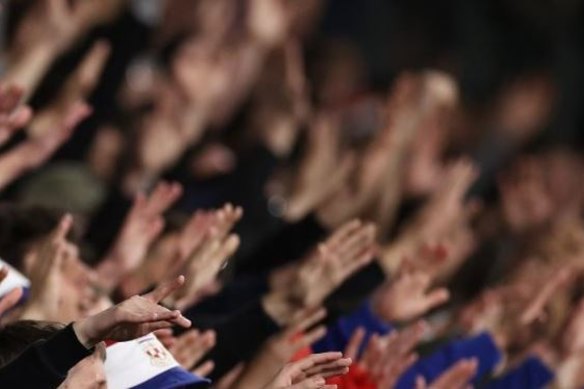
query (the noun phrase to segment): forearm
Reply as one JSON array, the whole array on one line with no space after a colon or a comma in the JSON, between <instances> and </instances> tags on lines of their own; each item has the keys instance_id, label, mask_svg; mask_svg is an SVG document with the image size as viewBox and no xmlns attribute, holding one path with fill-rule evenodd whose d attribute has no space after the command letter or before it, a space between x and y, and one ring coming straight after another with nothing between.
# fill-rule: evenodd
<instances>
[{"instance_id":1,"label":"forearm","mask_svg":"<svg viewBox=\"0 0 584 389\"><path fill-rule=\"evenodd\" d=\"M216 366L212 374L212 379L219 378L240 362L250 359L264 342L271 336L278 332L280 328L266 312L258 300L240 310L226 319L212 325L201 326L197 322L197 317L191 317L194 327L202 329L211 328L217 333L217 345L206 356L207 359L214 361Z\"/></svg>"},{"instance_id":2,"label":"forearm","mask_svg":"<svg viewBox=\"0 0 584 389\"><path fill-rule=\"evenodd\" d=\"M27 350L11 363L0 369L0 387L19 387L52 388L57 387L66 377L69 370L81 360L91 354L92 350L88 349L81 344L70 324L45 342L31 346Z\"/></svg>"},{"instance_id":3,"label":"forearm","mask_svg":"<svg viewBox=\"0 0 584 389\"><path fill-rule=\"evenodd\" d=\"M3 77L4 82L11 84L17 85L23 88L25 92L24 100L28 100L35 90L48 69L60 52L55 48L48 44L39 44L37 46L11 56L9 55L10 60L7 73Z\"/></svg>"}]
</instances>

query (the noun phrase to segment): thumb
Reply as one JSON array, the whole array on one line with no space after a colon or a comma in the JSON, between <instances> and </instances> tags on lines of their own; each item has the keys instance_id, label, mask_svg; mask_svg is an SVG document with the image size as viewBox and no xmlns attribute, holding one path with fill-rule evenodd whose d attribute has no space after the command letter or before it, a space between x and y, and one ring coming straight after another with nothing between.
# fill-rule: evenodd
<instances>
[{"instance_id":1,"label":"thumb","mask_svg":"<svg viewBox=\"0 0 584 389\"><path fill-rule=\"evenodd\" d=\"M427 387L426 381L424 377L419 375L419 376L416 377L415 385L415 389L426 389Z\"/></svg>"}]
</instances>

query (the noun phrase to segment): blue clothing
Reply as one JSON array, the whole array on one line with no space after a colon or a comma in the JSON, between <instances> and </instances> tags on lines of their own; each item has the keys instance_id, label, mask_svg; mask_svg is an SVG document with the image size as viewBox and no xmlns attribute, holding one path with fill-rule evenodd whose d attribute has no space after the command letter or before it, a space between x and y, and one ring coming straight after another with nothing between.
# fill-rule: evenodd
<instances>
[{"instance_id":1,"label":"blue clothing","mask_svg":"<svg viewBox=\"0 0 584 389\"><path fill-rule=\"evenodd\" d=\"M410 389L415 387L415 381L417 376L423 376L427 382L431 382L459 360L473 357L478 359L479 364L477 374L473 382L476 383L477 379L491 373L497 364L501 359L501 355L492 338L487 332L474 337L459 340L455 340L442 347L432 354L419 360L401 376L396 386L397 389Z\"/></svg>"},{"instance_id":2,"label":"blue clothing","mask_svg":"<svg viewBox=\"0 0 584 389\"><path fill-rule=\"evenodd\" d=\"M455 363L462 359L474 357L478 359L479 363L477 378L483 377L491 373L501 359L501 355L489 333L484 333L474 337L452 341L440 348L432 354L416 362L399 380L396 389L410 389L415 387L415 381L417 376L421 375L429 382L435 379ZM363 327L366 331L366 339L374 333L385 335L393 330L392 326L379 319L371 309L371 305L368 301L351 314L344 316L328 327L326 336L312 347L314 352L343 351L354 331L359 327Z\"/></svg>"},{"instance_id":3,"label":"blue clothing","mask_svg":"<svg viewBox=\"0 0 584 389\"><path fill-rule=\"evenodd\" d=\"M312 346L313 351L317 353L329 351L344 351L349 340L356 329L360 327L364 328L366 332L366 341L373 334L385 335L393 330L391 326L381 320L373 313L370 303L366 302L356 310L350 314L340 318L333 324L328 327L326 336Z\"/></svg>"},{"instance_id":4,"label":"blue clothing","mask_svg":"<svg viewBox=\"0 0 584 389\"><path fill-rule=\"evenodd\" d=\"M501 377L490 382L485 387L485 389L536 389L543 388L552 381L554 377L554 373L537 357L529 357L518 366Z\"/></svg>"}]
</instances>

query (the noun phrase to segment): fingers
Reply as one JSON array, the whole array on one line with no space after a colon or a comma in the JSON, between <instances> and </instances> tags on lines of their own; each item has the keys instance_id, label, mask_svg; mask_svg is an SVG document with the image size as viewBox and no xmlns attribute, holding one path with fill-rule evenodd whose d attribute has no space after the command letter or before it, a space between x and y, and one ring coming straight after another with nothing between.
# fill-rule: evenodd
<instances>
[{"instance_id":1,"label":"fingers","mask_svg":"<svg viewBox=\"0 0 584 389\"><path fill-rule=\"evenodd\" d=\"M196 330L191 330L182 335L178 338L175 346L170 351L178 362L186 368L189 369L193 367L199 363L201 358L211 349L215 346L216 340L215 332L211 330L201 333ZM206 370L209 367L205 367Z\"/></svg>"},{"instance_id":2,"label":"fingers","mask_svg":"<svg viewBox=\"0 0 584 389\"><path fill-rule=\"evenodd\" d=\"M478 362L475 357L470 359L465 359L458 362L452 366L435 380L431 385L430 389L464 389L476 374L478 367Z\"/></svg>"},{"instance_id":3,"label":"fingers","mask_svg":"<svg viewBox=\"0 0 584 389\"><path fill-rule=\"evenodd\" d=\"M534 297L530 304L525 309L520 319L520 324L526 325L532 322L541 316L543 310L554 294L561 286L567 284L572 275L568 269L562 268L553 275L553 276Z\"/></svg>"},{"instance_id":4,"label":"fingers","mask_svg":"<svg viewBox=\"0 0 584 389\"><path fill-rule=\"evenodd\" d=\"M303 371L312 367L318 364L328 363L332 361L339 360L343 355L339 352L327 352L325 353L313 354L293 364L294 368L293 370L299 371Z\"/></svg>"},{"instance_id":5,"label":"fingers","mask_svg":"<svg viewBox=\"0 0 584 389\"><path fill-rule=\"evenodd\" d=\"M392 363L389 363L384 370L380 378L380 383L379 387L392 388L396 385L395 384L405 371L411 367L418 359L418 355L414 353L405 356Z\"/></svg>"},{"instance_id":6,"label":"fingers","mask_svg":"<svg viewBox=\"0 0 584 389\"><path fill-rule=\"evenodd\" d=\"M411 352L427 330L428 325L425 321L421 320L399 332L394 346L395 348L395 352L401 355Z\"/></svg>"},{"instance_id":7,"label":"fingers","mask_svg":"<svg viewBox=\"0 0 584 389\"><path fill-rule=\"evenodd\" d=\"M110 45L106 41L100 40L94 44L89 53L87 54L78 68L75 75L75 85L78 89L72 98L83 98L87 96L87 94L93 90L99 78L105 64L109 56L111 49Z\"/></svg>"},{"instance_id":8,"label":"fingers","mask_svg":"<svg viewBox=\"0 0 584 389\"><path fill-rule=\"evenodd\" d=\"M58 140L61 142L65 141L68 138L75 127L90 115L92 111L89 105L82 101L77 101L70 106L66 112L62 124L61 139Z\"/></svg>"},{"instance_id":9,"label":"fingers","mask_svg":"<svg viewBox=\"0 0 584 389\"><path fill-rule=\"evenodd\" d=\"M424 304L426 312L445 303L449 300L450 296L449 291L445 288L440 288L427 295Z\"/></svg>"},{"instance_id":10,"label":"fingers","mask_svg":"<svg viewBox=\"0 0 584 389\"><path fill-rule=\"evenodd\" d=\"M173 334L173 333L172 329L162 329L154 332L154 334L158 339L167 349L171 349L176 344L176 340Z\"/></svg>"},{"instance_id":11,"label":"fingers","mask_svg":"<svg viewBox=\"0 0 584 389\"><path fill-rule=\"evenodd\" d=\"M18 106L13 112L4 114L0 110L0 145L4 144L7 141L13 136L15 132L28 124L32 118L33 112L31 108L27 106Z\"/></svg>"},{"instance_id":12,"label":"fingers","mask_svg":"<svg viewBox=\"0 0 584 389\"><path fill-rule=\"evenodd\" d=\"M235 234L230 234L226 240L218 249L217 253L213 256L218 259L226 260L234 254L240 245L240 241L239 236Z\"/></svg>"},{"instance_id":13,"label":"fingers","mask_svg":"<svg viewBox=\"0 0 584 389\"><path fill-rule=\"evenodd\" d=\"M193 252L200 247L206 237L207 237L212 220L212 216L210 213L203 211L197 211L191 216L189 220L181 231L180 248L180 253L182 258L186 258Z\"/></svg>"},{"instance_id":14,"label":"fingers","mask_svg":"<svg viewBox=\"0 0 584 389\"><path fill-rule=\"evenodd\" d=\"M206 377L213 371L215 367L215 363L212 361L207 361L192 371L195 374L201 377Z\"/></svg>"},{"instance_id":15,"label":"fingers","mask_svg":"<svg viewBox=\"0 0 584 389\"><path fill-rule=\"evenodd\" d=\"M327 331L327 326L321 325L308 332L304 334L296 344L298 350L308 347L312 345L316 342L321 339L326 335Z\"/></svg>"},{"instance_id":16,"label":"fingers","mask_svg":"<svg viewBox=\"0 0 584 389\"><path fill-rule=\"evenodd\" d=\"M361 227L362 223L360 220L352 220L339 227L327 241L326 244L331 249L337 246L341 242L345 240L349 236Z\"/></svg>"},{"instance_id":17,"label":"fingers","mask_svg":"<svg viewBox=\"0 0 584 389\"><path fill-rule=\"evenodd\" d=\"M365 337L366 333L364 327L358 327L353 333L346 347L345 352L345 356L353 360L357 360L359 349Z\"/></svg>"},{"instance_id":18,"label":"fingers","mask_svg":"<svg viewBox=\"0 0 584 389\"><path fill-rule=\"evenodd\" d=\"M0 269L0 283L7 277L8 273L8 269L5 267L3 265Z\"/></svg>"},{"instance_id":19,"label":"fingers","mask_svg":"<svg viewBox=\"0 0 584 389\"><path fill-rule=\"evenodd\" d=\"M12 85L6 86L0 86L0 113L11 113L20 104L21 100L24 95L24 90L18 86Z\"/></svg>"},{"instance_id":20,"label":"fingers","mask_svg":"<svg viewBox=\"0 0 584 389\"><path fill-rule=\"evenodd\" d=\"M173 281L166 282L160 285L155 289L151 292L143 296L148 300L157 304L176 291L184 284L185 280L183 275L176 277Z\"/></svg>"},{"instance_id":21,"label":"fingers","mask_svg":"<svg viewBox=\"0 0 584 389\"><path fill-rule=\"evenodd\" d=\"M345 241L340 243L337 251L342 261L346 263L353 262L355 258L364 252L367 248L371 248L375 240L376 228L373 224L366 224L349 237Z\"/></svg>"},{"instance_id":22,"label":"fingers","mask_svg":"<svg viewBox=\"0 0 584 389\"><path fill-rule=\"evenodd\" d=\"M214 237L223 238L231 230L236 222L240 220L243 214L243 211L241 207L234 207L232 204L228 203L214 213L214 221L212 227L212 233Z\"/></svg>"},{"instance_id":23,"label":"fingers","mask_svg":"<svg viewBox=\"0 0 584 389\"><path fill-rule=\"evenodd\" d=\"M290 337L303 332L310 328L321 321L326 317L327 312L325 308L320 308L314 309L307 309L303 310L297 314L292 323L286 331L286 337Z\"/></svg>"},{"instance_id":24,"label":"fingers","mask_svg":"<svg viewBox=\"0 0 584 389\"><path fill-rule=\"evenodd\" d=\"M169 321L157 321L155 322L143 324L143 334L147 334L153 332L158 331L162 329L168 329L173 327L173 322Z\"/></svg>"},{"instance_id":25,"label":"fingers","mask_svg":"<svg viewBox=\"0 0 584 389\"><path fill-rule=\"evenodd\" d=\"M54 242L60 242L65 241L68 234L72 226L73 218L71 214L67 213L61 219L55 231L53 236Z\"/></svg>"},{"instance_id":26,"label":"fingers","mask_svg":"<svg viewBox=\"0 0 584 389\"><path fill-rule=\"evenodd\" d=\"M320 363L311 368L304 370L304 374L308 377L318 375L324 377L330 377L348 372L348 367L352 364L352 360L349 358L343 358L325 363Z\"/></svg>"},{"instance_id":27,"label":"fingers","mask_svg":"<svg viewBox=\"0 0 584 389\"><path fill-rule=\"evenodd\" d=\"M336 388L336 385L325 385L326 383L325 379L321 377L313 377L311 378L305 379L300 382L289 387L289 389L320 389L329 387Z\"/></svg>"},{"instance_id":28,"label":"fingers","mask_svg":"<svg viewBox=\"0 0 584 389\"><path fill-rule=\"evenodd\" d=\"M415 389L427 389L427 384L425 378L422 376L417 376L416 378L415 385Z\"/></svg>"},{"instance_id":29,"label":"fingers","mask_svg":"<svg viewBox=\"0 0 584 389\"><path fill-rule=\"evenodd\" d=\"M144 211L146 215L153 216L160 215L170 208L178 199L182 194L182 186L178 183L174 183L160 182L155 188L147 200L145 206Z\"/></svg>"},{"instance_id":30,"label":"fingers","mask_svg":"<svg viewBox=\"0 0 584 389\"><path fill-rule=\"evenodd\" d=\"M22 288L15 288L7 294L4 297L0 298L0 317L15 306L20 300L22 298L23 292Z\"/></svg>"}]
</instances>

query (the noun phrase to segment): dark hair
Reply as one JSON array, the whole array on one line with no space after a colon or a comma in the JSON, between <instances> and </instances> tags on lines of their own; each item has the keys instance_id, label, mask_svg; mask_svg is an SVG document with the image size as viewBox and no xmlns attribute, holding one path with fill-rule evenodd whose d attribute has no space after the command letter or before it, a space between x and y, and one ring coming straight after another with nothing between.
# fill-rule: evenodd
<instances>
[{"instance_id":1,"label":"dark hair","mask_svg":"<svg viewBox=\"0 0 584 389\"><path fill-rule=\"evenodd\" d=\"M63 324L53 322L35 321L24 320L12 323L1 329L0 330L0 369L15 359L31 345L36 342L46 340L64 327Z\"/></svg>"},{"instance_id":2,"label":"dark hair","mask_svg":"<svg viewBox=\"0 0 584 389\"><path fill-rule=\"evenodd\" d=\"M22 262L25 254L32 244L48 235L58 224L61 213L37 206L31 207L20 206L8 203L4 203L0 205L0 257L17 269L22 271Z\"/></svg>"}]
</instances>

